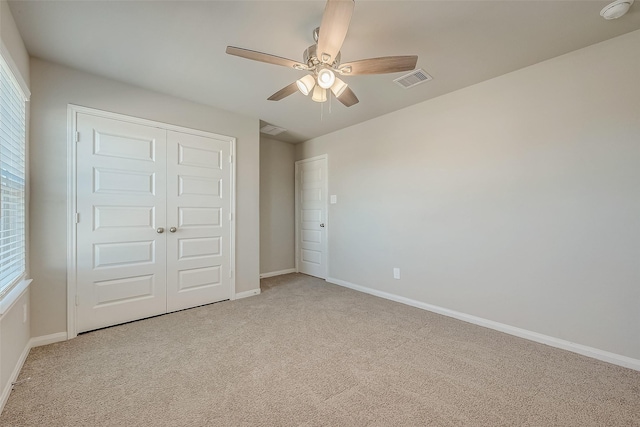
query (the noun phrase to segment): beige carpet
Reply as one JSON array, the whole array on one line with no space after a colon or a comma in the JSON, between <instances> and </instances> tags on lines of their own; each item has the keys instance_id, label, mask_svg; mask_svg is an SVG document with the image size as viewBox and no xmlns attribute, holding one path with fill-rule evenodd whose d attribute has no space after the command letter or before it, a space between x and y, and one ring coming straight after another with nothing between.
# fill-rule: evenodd
<instances>
[{"instance_id":1,"label":"beige carpet","mask_svg":"<svg viewBox=\"0 0 640 427\"><path fill-rule=\"evenodd\" d=\"M14 390L0 419L1 426L579 426L640 426L640 373L350 290L303 275L293 274L263 280L261 296L211 305L89 333L67 342L32 349L19 379L32 378Z\"/></svg>"}]
</instances>

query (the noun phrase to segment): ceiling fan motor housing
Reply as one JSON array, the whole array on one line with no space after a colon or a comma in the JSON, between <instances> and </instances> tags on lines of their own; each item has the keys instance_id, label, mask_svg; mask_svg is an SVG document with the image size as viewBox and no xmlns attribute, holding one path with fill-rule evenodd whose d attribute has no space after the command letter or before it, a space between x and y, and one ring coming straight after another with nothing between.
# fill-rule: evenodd
<instances>
[{"instance_id":1,"label":"ceiling fan motor housing","mask_svg":"<svg viewBox=\"0 0 640 427\"><path fill-rule=\"evenodd\" d=\"M304 62L311 68L313 68L321 64L321 62L317 56L317 45L315 44L310 46L304 51L303 58ZM325 64L334 68L340 64L341 54L339 51L334 61L330 64Z\"/></svg>"}]
</instances>

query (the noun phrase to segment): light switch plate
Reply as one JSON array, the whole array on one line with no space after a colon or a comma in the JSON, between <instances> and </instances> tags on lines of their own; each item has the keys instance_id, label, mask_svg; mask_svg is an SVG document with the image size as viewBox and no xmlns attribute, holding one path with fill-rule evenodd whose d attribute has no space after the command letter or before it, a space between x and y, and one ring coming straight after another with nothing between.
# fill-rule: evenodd
<instances>
[{"instance_id":1,"label":"light switch plate","mask_svg":"<svg viewBox=\"0 0 640 427\"><path fill-rule=\"evenodd\" d=\"M330 198L330 204L336 204L337 202L337 195L331 195Z\"/></svg>"}]
</instances>

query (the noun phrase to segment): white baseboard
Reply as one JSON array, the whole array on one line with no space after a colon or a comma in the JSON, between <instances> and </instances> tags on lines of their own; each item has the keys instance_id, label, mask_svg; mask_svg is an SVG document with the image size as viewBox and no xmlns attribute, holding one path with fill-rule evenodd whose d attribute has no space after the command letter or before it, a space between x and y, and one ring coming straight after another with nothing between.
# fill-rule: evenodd
<instances>
[{"instance_id":1,"label":"white baseboard","mask_svg":"<svg viewBox=\"0 0 640 427\"><path fill-rule=\"evenodd\" d=\"M49 335L31 338L27 343L10 376L9 381L5 384L0 397L0 412L1 414L12 390L12 383L16 381L29 353L32 348L53 343L67 340L67 332L60 332Z\"/></svg>"},{"instance_id":2,"label":"white baseboard","mask_svg":"<svg viewBox=\"0 0 640 427\"><path fill-rule=\"evenodd\" d=\"M14 383L18 377L31 348L29 340L26 345L17 362L7 382L4 387L0 396L0 412L1 414L7 401L11 393L12 389L12 383Z\"/></svg>"},{"instance_id":3,"label":"white baseboard","mask_svg":"<svg viewBox=\"0 0 640 427\"><path fill-rule=\"evenodd\" d=\"M276 271L265 273L260 274L260 279L265 278L277 276L296 272L296 268L289 268L291 269L279 270L281 271Z\"/></svg>"},{"instance_id":4,"label":"white baseboard","mask_svg":"<svg viewBox=\"0 0 640 427\"><path fill-rule=\"evenodd\" d=\"M238 293L235 294L234 300L240 299L253 296L259 295L262 291L259 289L253 289L255 290L246 291Z\"/></svg>"},{"instance_id":5,"label":"white baseboard","mask_svg":"<svg viewBox=\"0 0 640 427\"><path fill-rule=\"evenodd\" d=\"M411 306L467 322L540 343L565 350L624 367L640 371L640 360L557 338L486 319L441 307L389 293L373 289L334 278L328 277L327 282Z\"/></svg>"},{"instance_id":6,"label":"white baseboard","mask_svg":"<svg viewBox=\"0 0 640 427\"><path fill-rule=\"evenodd\" d=\"M32 348L50 344L67 340L67 332L61 332L52 334L32 338L29 342L30 348Z\"/></svg>"}]
</instances>

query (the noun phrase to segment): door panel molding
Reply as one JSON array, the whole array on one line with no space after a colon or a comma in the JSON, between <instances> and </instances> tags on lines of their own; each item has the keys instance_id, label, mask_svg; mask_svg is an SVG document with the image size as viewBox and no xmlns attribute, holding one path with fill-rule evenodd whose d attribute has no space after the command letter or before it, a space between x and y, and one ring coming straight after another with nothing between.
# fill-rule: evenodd
<instances>
[{"instance_id":1,"label":"door panel molding","mask_svg":"<svg viewBox=\"0 0 640 427\"><path fill-rule=\"evenodd\" d=\"M229 191L229 218L219 218L220 222L229 221L229 271L225 272L229 277L229 299L235 299L236 183L236 138L208 132L86 107L69 104L67 110L67 287L67 340L77 336L78 327L77 320L78 272L77 227L78 221L92 221L92 213L82 215L87 218L79 218L78 212L77 189L78 182L77 167L77 157L78 115L82 114L100 118L117 120L122 122L156 128L166 131L167 135L171 132L212 139L228 143L229 159L218 156L216 161L221 167L224 162L229 162L229 186L225 186L224 191ZM101 136L100 147L93 147L95 151L101 151L105 156L116 157L122 148L121 135L105 135ZM135 219L136 229L149 228L149 225L168 228L165 234L169 234L168 224L155 224L157 212L150 207L140 207ZM142 139L136 152L141 161L155 159L158 153L146 140ZM129 196L134 200L141 195L140 191L154 194L157 189L148 187L145 183L149 178L141 175L132 177L139 188ZM101 184L116 184L121 180L116 172L127 172L127 160L122 158L122 170L115 171L113 176L103 175ZM139 283L138 295L131 294L131 298L145 298L146 287L152 285L143 279L147 276L143 275L137 278ZM117 212L106 209L101 214L100 220L105 222L99 227L108 232L109 222ZM175 154L183 154L180 160L197 167L201 165L202 157L181 153ZM103 304L110 304L108 293L119 285L118 280L104 283L107 294L103 295ZM200 187L198 182L194 182L192 186L197 193ZM215 152L207 152L205 157L216 156ZM123 210L129 203L125 200L122 205ZM219 194L221 189L219 184L215 189ZM107 177L112 181L104 181Z\"/></svg>"}]
</instances>

